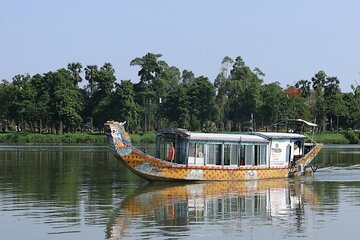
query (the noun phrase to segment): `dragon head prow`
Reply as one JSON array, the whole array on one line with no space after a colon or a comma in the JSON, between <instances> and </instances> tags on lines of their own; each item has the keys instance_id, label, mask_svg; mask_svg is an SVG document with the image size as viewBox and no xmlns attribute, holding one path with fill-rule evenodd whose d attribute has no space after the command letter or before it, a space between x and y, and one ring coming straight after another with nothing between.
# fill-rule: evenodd
<instances>
[{"instance_id":1,"label":"dragon head prow","mask_svg":"<svg viewBox=\"0 0 360 240\"><path fill-rule=\"evenodd\" d=\"M104 125L104 127L110 143L113 148L114 146L114 150L116 150L119 155L122 156L128 155L131 151L132 145L131 140L129 135L126 131L124 126L126 123L126 121L122 122L112 121L107 121Z\"/></svg>"}]
</instances>

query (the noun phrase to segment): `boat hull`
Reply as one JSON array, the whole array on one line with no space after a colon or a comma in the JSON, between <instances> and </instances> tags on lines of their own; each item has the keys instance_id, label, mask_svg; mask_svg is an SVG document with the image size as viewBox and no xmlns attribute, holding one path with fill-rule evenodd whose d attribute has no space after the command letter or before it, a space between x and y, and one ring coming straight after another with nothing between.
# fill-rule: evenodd
<instances>
[{"instance_id":1,"label":"boat hull","mask_svg":"<svg viewBox=\"0 0 360 240\"><path fill-rule=\"evenodd\" d=\"M152 181L236 181L258 179L263 179L284 178L289 176L289 168L278 168L256 167L241 167L231 168L219 166L188 166L181 164L167 162L142 153L136 149L133 149L129 155L124 156L116 155L119 160L132 171L139 176Z\"/></svg>"}]
</instances>

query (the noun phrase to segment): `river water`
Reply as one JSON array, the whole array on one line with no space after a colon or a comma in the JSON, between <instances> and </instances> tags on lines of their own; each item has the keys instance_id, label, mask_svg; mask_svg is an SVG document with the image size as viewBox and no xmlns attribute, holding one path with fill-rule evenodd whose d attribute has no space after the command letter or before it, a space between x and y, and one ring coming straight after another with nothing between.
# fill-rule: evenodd
<instances>
[{"instance_id":1,"label":"river water","mask_svg":"<svg viewBox=\"0 0 360 240\"><path fill-rule=\"evenodd\" d=\"M314 162L318 169L313 177L303 177L292 179L239 182L217 182L194 184L149 184L124 168L112 155L106 146L82 145L0 145L0 239L177 239L181 238L208 239L339 239L357 239L360 214L360 145L326 145ZM153 150L152 146L139 146L149 152Z\"/></svg>"}]
</instances>

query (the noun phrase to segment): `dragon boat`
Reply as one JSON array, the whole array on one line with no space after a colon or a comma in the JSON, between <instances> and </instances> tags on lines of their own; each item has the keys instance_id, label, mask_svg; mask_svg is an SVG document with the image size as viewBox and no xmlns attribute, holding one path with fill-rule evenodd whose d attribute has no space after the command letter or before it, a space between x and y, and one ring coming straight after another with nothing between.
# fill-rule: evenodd
<instances>
[{"instance_id":1,"label":"dragon boat","mask_svg":"<svg viewBox=\"0 0 360 240\"><path fill-rule=\"evenodd\" d=\"M314 141L306 142L307 136L296 133L268 132L257 132L233 134L211 133L200 133L190 132L184 129L163 129L157 132L156 147L156 156L149 155L132 145L130 137L124 128L125 122L108 121L103 125L112 151L115 155L126 167L139 176L151 181L236 181L258 179L284 178L296 175L302 175L313 172L309 167L311 162L319 152L323 145ZM173 158L168 162L170 150L174 146L175 150Z\"/></svg>"}]
</instances>

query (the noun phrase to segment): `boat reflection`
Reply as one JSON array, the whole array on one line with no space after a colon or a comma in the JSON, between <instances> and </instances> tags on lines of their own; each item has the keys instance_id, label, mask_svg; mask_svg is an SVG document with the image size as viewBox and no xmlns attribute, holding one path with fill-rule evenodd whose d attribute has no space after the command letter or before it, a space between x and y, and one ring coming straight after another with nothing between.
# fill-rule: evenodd
<instances>
[{"instance_id":1,"label":"boat reflection","mask_svg":"<svg viewBox=\"0 0 360 240\"><path fill-rule=\"evenodd\" d=\"M108 226L107 239L120 239L128 237L138 238L145 237L157 237L156 232L167 231L169 237L173 236L182 237L190 236L193 225L230 225L234 226L234 220L246 226L263 221L270 222L275 218L287 219L288 224L301 229L301 220L304 213L303 204L309 204L320 207L319 201L310 185L294 180L285 179L283 180L265 180L241 182L210 182L184 185L151 183L139 189L122 202Z\"/></svg>"}]
</instances>

